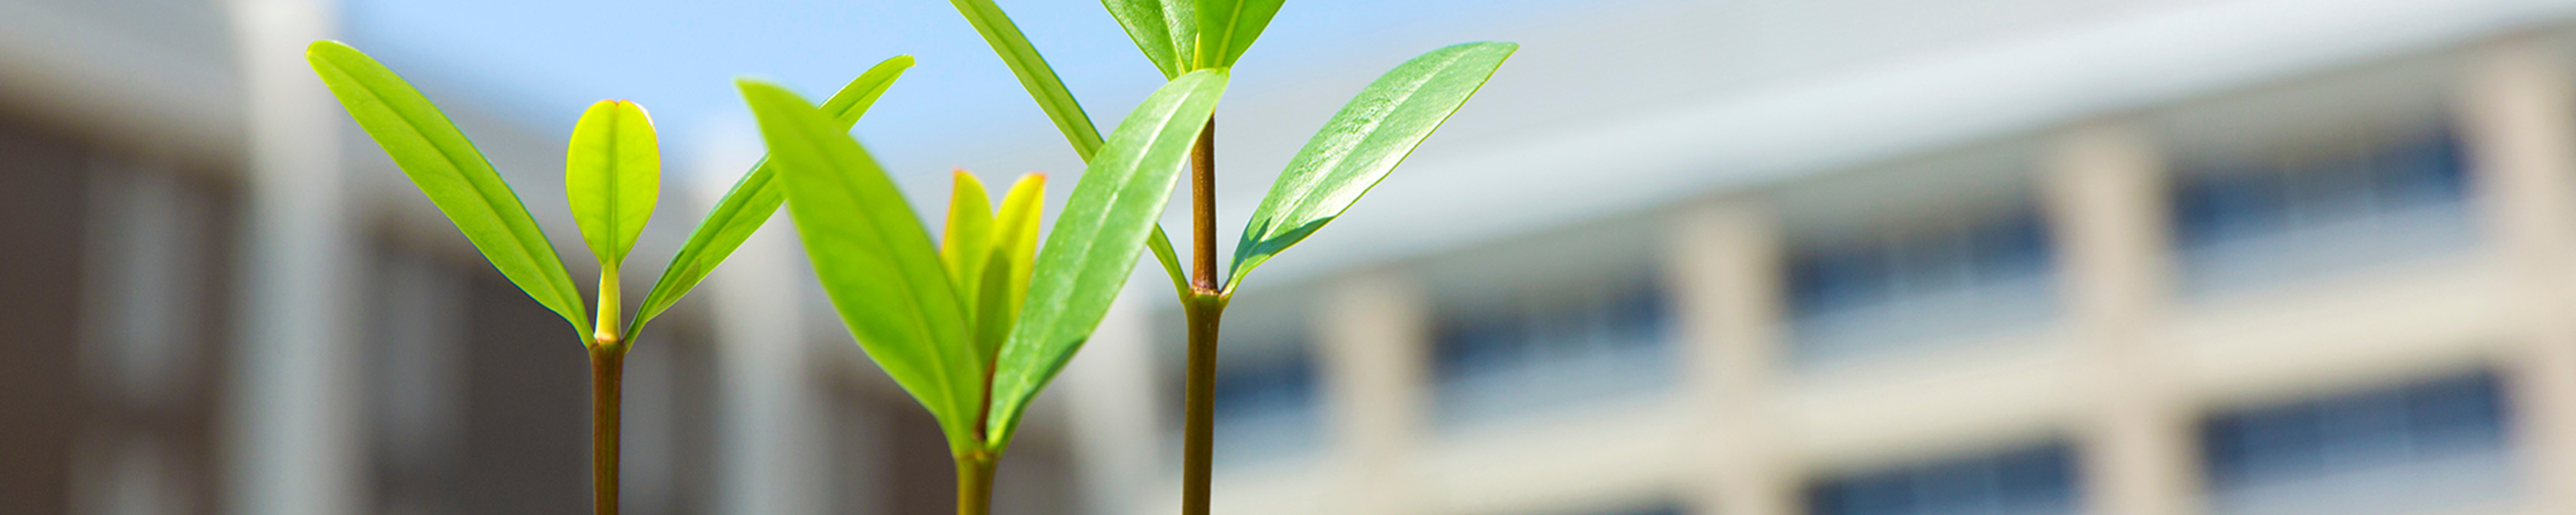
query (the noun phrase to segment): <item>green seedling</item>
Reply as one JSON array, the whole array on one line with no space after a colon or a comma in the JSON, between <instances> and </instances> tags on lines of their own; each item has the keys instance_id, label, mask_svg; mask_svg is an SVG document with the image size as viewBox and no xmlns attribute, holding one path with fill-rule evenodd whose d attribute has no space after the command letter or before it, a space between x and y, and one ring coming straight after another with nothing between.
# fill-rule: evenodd
<instances>
[{"instance_id":1,"label":"green seedling","mask_svg":"<svg viewBox=\"0 0 2576 515\"><path fill-rule=\"evenodd\" d=\"M935 251L929 233L889 176L854 138L830 125L824 112L783 87L749 79L740 83L787 187L788 207L824 289L864 352L931 412L941 428L957 465L960 514L987 513L995 465L1008 447L1027 406L1099 324L1145 247L1202 124L1224 91L1228 75L1222 70L1205 70L1175 78L1149 97L1116 128L1079 179L1043 244L1038 239L1042 178L1022 178L994 214L981 184L970 175L959 172L943 243Z\"/></svg>"},{"instance_id":2,"label":"green seedling","mask_svg":"<svg viewBox=\"0 0 2576 515\"><path fill-rule=\"evenodd\" d=\"M349 113L429 199L506 278L572 325L591 357L594 398L594 507L599 515L617 514L620 387L623 357L646 323L673 305L756 231L787 200L777 167L766 160L749 170L695 229L647 293L634 317L621 326L620 268L653 211L660 185L660 158L653 126L642 106L621 99L594 103L576 124L567 153L565 181L568 205L599 270L595 320L584 308L584 301L554 248L514 192L460 130L424 96L389 69L354 48L335 41L318 41L307 47L308 62ZM846 132L913 60L899 55L865 72L813 113L821 130Z\"/></svg>"},{"instance_id":3,"label":"green seedling","mask_svg":"<svg viewBox=\"0 0 2576 515\"><path fill-rule=\"evenodd\" d=\"M1148 246L1171 280L1186 317L1188 341L1184 428L1183 514L1207 514L1213 442L1213 400L1219 320L1233 293L1249 272L1338 217L1401 162L1486 82L1518 45L1482 41L1438 48L1397 66L1361 90L1288 163L1245 227L1225 273L1219 272L1214 214L1214 115L1177 121L1202 125L1190 154L1193 262L1187 270L1158 224L1151 229ZM1228 71L1246 53L1285 0L1102 0L1143 54L1174 84L1198 74ZM1095 126L1041 55L991 0L950 0L1011 69L1081 157L1096 167L1108 154ZM1045 340L1068 348L1056 352L1069 356L1082 339Z\"/></svg>"}]
</instances>

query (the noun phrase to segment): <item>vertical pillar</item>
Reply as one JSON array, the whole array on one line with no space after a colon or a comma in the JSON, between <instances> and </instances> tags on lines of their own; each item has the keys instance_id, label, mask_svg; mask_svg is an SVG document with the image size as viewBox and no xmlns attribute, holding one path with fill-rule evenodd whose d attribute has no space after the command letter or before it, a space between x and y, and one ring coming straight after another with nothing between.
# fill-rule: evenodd
<instances>
[{"instance_id":1,"label":"vertical pillar","mask_svg":"<svg viewBox=\"0 0 2576 515\"><path fill-rule=\"evenodd\" d=\"M782 208L700 286L714 303L714 331L720 364L717 372L723 416L719 427L719 513L821 515L825 509L824 481L831 476L823 450L828 448L817 427L827 419L818 395L802 316L806 280L801 249L789 214ZM711 166L710 181L698 188L704 206L715 204L741 167Z\"/></svg>"},{"instance_id":2,"label":"vertical pillar","mask_svg":"<svg viewBox=\"0 0 2576 515\"><path fill-rule=\"evenodd\" d=\"M1675 281L1674 304L1683 340L1680 349L1685 364L1683 400L1701 448L1691 450L1705 466L1692 475L1704 479L1688 486L1686 501L1700 514L1803 514L1798 492L1799 471L1788 453L1785 429L1777 425L1776 389L1785 364L1784 351L1781 241L1775 217L1755 200L1731 199L1683 213L1671 238L1669 266Z\"/></svg>"},{"instance_id":3,"label":"vertical pillar","mask_svg":"<svg viewBox=\"0 0 2576 515\"><path fill-rule=\"evenodd\" d=\"M2107 124L2077 128L2057 141L2043 177L2045 203L2059 252L2058 263L2066 310L2083 357L2076 377L2091 389L2089 406L2077 428L2082 489L2093 513L2112 515L2165 515L2197 512L2198 459L2193 437L2191 405L2175 376L2173 352L2157 346L2148 336L2169 299L2171 269L2163 164L2151 139L2131 126Z\"/></svg>"},{"instance_id":4,"label":"vertical pillar","mask_svg":"<svg viewBox=\"0 0 2576 515\"><path fill-rule=\"evenodd\" d=\"M227 511L235 514L310 515L353 513L360 509L365 486L358 434L361 422L349 387L356 361L350 294L343 286L353 283L356 260L336 142L343 114L302 59L304 45L332 34L327 0L232 0L229 7L247 120L246 215L248 241L244 258L235 369L226 419Z\"/></svg>"},{"instance_id":5,"label":"vertical pillar","mask_svg":"<svg viewBox=\"0 0 2576 515\"><path fill-rule=\"evenodd\" d=\"M2567 314L2576 313L2575 270L2576 230L2576 152L2576 127L2569 118L2575 112L2568 69L2538 41L2515 37L2477 51L2459 96L2459 124L2475 170L2471 183L2483 214L2500 276L2515 340L2500 372L2507 383L2518 442L2533 496L2530 513L2558 513L2576 510L2576 327Z\"/></svg>"},{"instance_id":6,"label":"vertical pillar","mask_svg":"<svg viewBox=\"0 0 2576 515\"><path fill-rule=\"evenodd\" d=\"M1429 298L1413 279L1393 270L1376 270L1349 276L1331 284L1319 312L1319 346L1333 459L1339 466L1340 489L1329 512L1359 515L1394 515L1428 513L1434 500L1421 497L1426 485L1420 469L1430 397L1427 358L1431 333Z\"/></svg>"},{"instance_id":7,"label":"vertical pillar","mask_svg":"<svg viewBox=\"0 0 2576 515\"><path fill-rule=\"evenodd\" d=\"M1151 297L1163 294L1161 287L1148 287L1115 302L1087 345L1073 358L1077 363L1066 368L1060 383L1068 402L1081 491L1090 513L1109 514L1148 513L1162 506L1148 506L1140 496L1160 477L1158 457L1163 455L1160 443L1164 396L1156 395L1158 372L1153 353L1149 318L1143 305L1166 300ZM1161 278L1139 273L1135 281L1160 283Z\"/></svg>"}]
</instances>

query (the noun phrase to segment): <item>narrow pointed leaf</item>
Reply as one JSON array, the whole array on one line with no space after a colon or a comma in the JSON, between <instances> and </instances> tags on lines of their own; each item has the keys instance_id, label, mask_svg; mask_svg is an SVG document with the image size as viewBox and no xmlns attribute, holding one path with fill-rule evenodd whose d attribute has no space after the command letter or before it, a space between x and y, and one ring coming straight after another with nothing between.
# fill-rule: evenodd
<instances>
[{"instance_id":1,"label":"narrow pointed leaf","mask_svg":"<svg viewBox=\"0 0 2576 515\"><path fill-rule=\"evenodd\" d=\"M1196 68L1230 68L1254 42L1282 6L1285 0L1195 0L1197 29L1193 62Z\"/></svg>"},{"instance_id":2,"label":"narrow pointed leaf","mask_svg":"<svg viewBox=\"0 0 2576 515\"><path fill-rule=\"evenodd\" d=\"M891 179L862 147L821 111L783 87L745 79L738 84L758 120L788 199L788 205L820 283L865 353L936 416L956 452L971 450L984 393L980 362L971 353L965 316L927 233Z\"/></svg>"},{"instance_id":3,"label":"narrow pointed leaf","mask_svg":"<svg viewBox=\"0 0 2576 515\"><path fill-rule=\"evenodd\" d=\"M1477 90L1518 46L1512 43L1482 42L1443 47L1401 64L1369 85L1336 114L1290 162L1250 219L1236 250L1226 287L1229 291L1251 270L1340 215L1383 178L1427 138Z\"/></svg>"},{"instance_id":4,"label":"narrow pointed leaf","mask_svg":"<svg viewBox=\"0 0 2576 515\"><path fill-rule=\"evenodd\" d=\"M592 105L577 123L568 146L565 184L568 203L585 241L603 267L622 263L651 215L659 193L660 159L655 131L648 114L638 104L622 100L603 100Z\"/></svg>"},{"instance_id":5,"label":"narrow pointed leaf","mask_svg":"<svg viewBox=\"0 0 2576 515\"><path fill-rule=\"evenodd\" d=\"M992 449L1006 447L1025 406L1060 369L1097 326L1124 283L1170 195L1198 133L1222 96L1228 77L1224 70L1203 70L1183 75L1164 85L1127 116L1077 182L1046 243L1040 248L1021 318L1002 349L993 384L992 413L986 429Z\"/></svg>"},{"instance_id":6,"label":"narrow pointed leaf","mask_svg":"<svg viewBox=\"0 0 2576 515\"><path fill-rule=\"evenodd\" d=\"M563 316L588 343L591 329L582 297L550 243L517 196L467 138L443 113L399 76L356 49L335 41L318 41L308 46L307 61L358 124L379 144L412 182L453 222L498 271L541 304Z\"/></svg>"},{"instance_id":7,"label":"narrow pointed leaf","mask_svg":"<svg viewBox=\"0 0 2576 515\"><path fill-rule=\"evenodd\" d=\"M1199 29L1192 0L1103 0L1103 5L1122 26L1144 55L1169 79L1191 70L1194 59L1196 41Z\"/></svg>"},{"instance_id":8,"label":"narrow pointed leaf","mask_svg":"<svg viewBox=\"0 0 2576 515\"><path fill-rule=\"evenodd\" d=\"M729 190L694 230L646 296L642 306L624 334L635 335L647 322L673 305L721 263L776 212L786 198L775 181L775 173L765 157ZM826 102L823 110L831 115L839 128L846 132L915 60L910 56L897 56L883 61L854 79Z\"/></svg>"},{"instance_id":9,"label":"narrow pointed leaf","mask_svg":"<svg viewBox=\"0 0 2576 515\"><path fill-rule=\"evenodd\" d=\"M953 174L952 198L939 252L963 305L975 306L986 264L991 257L994 218L988 195L980 180L968 172L957 170ZM969 324L980 323L970 317Z\"/></svg>"},{"instance_id":10,"label":"narrow pointed leaf","mask_svg":"<svg viewBox=\"0 0 2576 515\"><path fill-rule=\"evenodd\" d=\"M1072 140L1078 152L1087 160L1093 151L1101 146L1101 138L1096 128L1051 67L1014 24L991 0L951 0L953 4L983 36L1058 127L1067 139Z\"/></svg>"},{"instance_id":11,"label":"narrow pointed leaf","mask_svg":"<svg viewBox=\"0 0 2576 515\"><path fill-rule=\"evenodd\" d=\"M1032 268L1039 242L1040 222L1044 196L1044 174L1030 173L1018 180L1007 194L995 222L989 247L991 256L984 266L988 272L977 297L977 339L980 351L992 355L1006 339L1015 325L1025 299Z\"/></svg>"}]
</instances>

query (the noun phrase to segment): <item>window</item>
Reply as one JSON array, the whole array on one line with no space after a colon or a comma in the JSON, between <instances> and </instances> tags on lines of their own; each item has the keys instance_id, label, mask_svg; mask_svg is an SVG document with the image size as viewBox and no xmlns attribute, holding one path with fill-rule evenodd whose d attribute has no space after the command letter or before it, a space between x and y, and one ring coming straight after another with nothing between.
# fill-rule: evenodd
<instances>
[{"instance_id":1,"label":"window","mask_svg":"<svg viewBox=\"0 0 2576 515\"><path fill-rule=\"evenodd\" d=\"M1440 421L1453 422L1546 407L1569 405L1606 396L1662 389L1673 377L1669 338L1671 314L1660 283L1642 279L1623 281L1612 287L1591 286L1511 295L1502 309L1484 312L1443 314L1437 328L1435 365L1439 391L1436 407Z\"/></svg>"},{"instance_id":2,"label":"window","mask_svg":"<svg viewBox=\"0 0 2576 515\"><path fill-rule=\"evenodd\" d=\"M1214 431L1219 435L1214 459L1221 464L1244 464L1299 454L1321 448L1321 413L1314 362L1304 346L1296 346L1293 352L1278 352L1259 360L1221 365L1215 385Z\"/></svg>"},{"instance_id":3,"label":"window","mask_svg":"<svg viewBox=\"0 0 2576 515\"><path fill-rule=\"evenodd\" d=\"M2504 434L2507 421L2504 399L2495 376L2481 373L2216 415L2204 423L2204 455L2214 512L2228 514L2313 513L2399 513L2504 496L2512 480Z\"/></svg>"},{"instance_id":4,"label":"window","mask_svg":"<svg viewBox=\"0 0 2576 515\"><path fill-rule=\"evenodd\" d=\"M2077 509L2073 455L2063 443L1913 466L1828 480L1811 488L1808 493L1811 514L1822 515L2033 515L2074 513Z\"/></svg>"},{"instance_id":5,"label":"window","mask_svg":"<svg viewBox=\"0 0 2576 515\"><path fill-rule=\"evenodd\" d=\"M2000 217L1945 224L1930 224L1899 231L1881 231L1862 241L1812 245L1794 251L1789 264L1793 360L1802 365L1818 365L1867 356L1884 356L1918 343L2038 324L2053 313L2051 249L2046 229L2035 209L2025 209Z\"/></svg>"},{"instance_id":6,"label":"window","mask_svg":"<svg viewBox=\"0 0 2576 515\"><path fill-rule=\"evenodd\" d=\"M2457 140L2444 130L2425 135L2273 159L2244 159L2210 164L2184 176L2174 190L2176 236L2185 294L2201 294L2242 285L2306 279L2381 263L2448 252L2472 244L2472 222L2465 208L2467 179Z\"/></svg>"}]
</instances>

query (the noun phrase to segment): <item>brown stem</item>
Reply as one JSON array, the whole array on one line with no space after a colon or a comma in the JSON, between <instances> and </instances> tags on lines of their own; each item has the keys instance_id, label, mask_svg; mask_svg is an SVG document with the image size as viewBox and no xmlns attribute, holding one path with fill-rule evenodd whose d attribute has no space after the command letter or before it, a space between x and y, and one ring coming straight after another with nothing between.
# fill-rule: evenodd
<instances>
[{"instance_id":1,"label":"brown stem","mask_svg":"<svg viewBox=\"0 0 2576 515\"><path fill-rule=\"evenodd\" d=\"M1224 302L1221 296L1201 293L1184 300L1184 307L1188 328L1187 369L1185 390L1184 471L1183 514L1188 515L1206 515L1209 511L1209 504L1212 462L1214 389L1218 335Z\"/></svg>"},{"instance_id":2,"label":"brown stem","mask_svg":"<svg viewBox=\"0 0 2576 515\"><path fill-rule=\"evenodd\" d=\"M1187 371L1185 389L1183 515L1206 515L1209 511L1213 442L1213 394L1219 322L1225 304L1217 274L1215 246L1215 120L1211 115L1191 152L1194 269L1190 293L1182 300L1188 325Z\"/></svg>"},{"instance_id":3,"label":"brown stem","mask_svg":"<svg viewBox=\"0 0 2576 515\"><path fill-rule=\"evenodd\" d=\"M590 356L592 365L594 418L594 514L599 515L614 515L618 513L620 411L622 371L625 344L591 345Z\"/></svg>"},{"instance_id":4,"label":"brown stem","mask_svg":"<svg viewBox=\"0 0 2576 515\"><path fill-rule=\"evenodd\" d=\"M1193 206L1193 240L1194 259L1192 288L1202 294L1213 294L1218 290L1215 217L1215 119L1211 116L1200 133L1191 153L1192 200Z\"/></svg>"},{"instance_id":5,"label":"brown stem","mask_svg":"<svg viewBox=\"0 0 2576 515\"><path fill-rule=\"evenodd\" d=\"M989 454L978 452L970 455L956 457L958 501L958 515L988 515L997 459Z\"/></svg>"}]
</instances>

